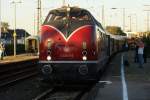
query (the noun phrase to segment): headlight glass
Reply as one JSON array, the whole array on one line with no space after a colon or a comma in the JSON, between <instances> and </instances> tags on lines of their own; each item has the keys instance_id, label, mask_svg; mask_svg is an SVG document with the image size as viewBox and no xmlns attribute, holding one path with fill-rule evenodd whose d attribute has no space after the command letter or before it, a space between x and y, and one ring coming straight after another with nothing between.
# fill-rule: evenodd
<instances>
[{"instance_id":1,"label":"headlight glass","mask_svg":"<svg viewBox=\"0 0 150 100\"><path fill-rule=\"evenodd\" d=\"M85 61L88 59L86 58L88 57L84 56L81 58Z\"/></svg>"},{"instance_id":2,"label":"headlight glass","mask_svg":"<svg viewBox=\"0 0 150 100\"><path fill-rule=\"evenodd\" d=\"M50 61L51 60L51 56L47 56L47 60Z\"/></svg>"}]
</instances>

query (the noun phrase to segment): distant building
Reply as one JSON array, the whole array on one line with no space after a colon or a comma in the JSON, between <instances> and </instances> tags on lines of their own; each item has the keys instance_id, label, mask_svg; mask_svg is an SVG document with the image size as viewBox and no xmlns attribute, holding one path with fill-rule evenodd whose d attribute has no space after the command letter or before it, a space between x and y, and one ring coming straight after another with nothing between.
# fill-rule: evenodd
<instances>
[{"instance_id":1,"label":"distant building","mask_svg":"<svg viewBox=\"0 0 150 100\"><path fill-rule=\"evenodd\" d=\"M4 32L5 31L2 31L1 36L1 40L6 44L13 44L13 39L14 37L13 36L14 30L8 29L8 30ZM17 37L17 44L24 44L25 43L24 40L25 42L25 37L26 37L30 36L28 32L27 32L23 29L16 29Z\"/></svg>"},{"instance_id":2,"label":"distant building","mask_svg":"<svg viewBox=\"0 0 150 100\"><path fill-rule=\"evenodd\" d=\"M140 37L139 36L139 32L124 32L126 33L128 38Z\"/></svg>"}]
</instances>

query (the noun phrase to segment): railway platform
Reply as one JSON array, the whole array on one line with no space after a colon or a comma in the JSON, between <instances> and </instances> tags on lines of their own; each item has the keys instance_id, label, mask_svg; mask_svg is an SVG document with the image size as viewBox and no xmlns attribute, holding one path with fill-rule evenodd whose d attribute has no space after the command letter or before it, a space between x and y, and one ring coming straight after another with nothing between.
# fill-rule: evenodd
<instances>
[{"instance_id":1,"label":"railway platform","mask_svg":"<svg viewBox=\"0 0 150 100\"><path fill-rule=\"evenodd\" d=\"M150 58L147 58L147 63L144 63L144 64L143 68L139 68L139 64L134 62L134 51L130 51L126 54L128 55L127 57L130 64L130 66L124 66L122 62L123 62L123 53L117 54L112 60L108 66L108 68L101 79L92 90L90 94L85 100L150 100L150 94L149 96L150 90Z\"/></svg>"},{"instance_id":2,"label":"railway platform","mask_svg":"<svg viewBox=\"0 0 150 100\"><path fill-rule=\"evenodd\" d=\"M8 84L12 84L18 81L31 77L37 75L38 71L37 73L37 66L38 56L31 55L25 54L19 54L21 55L11 56L7 56L3 57L3 60L0 60L0 87L7 86Z\"/></svg>"},{"instance_id":3,"label":"railway platform","mask_svg":"<svg viewBox=\"0 0 150 100\"><path fill-rule=\"evenodd\" d=\"M14 55L10 56L4 56L2 61L1 59L0 61L0 65L8 64L20 62L25 61L31 60L38 59L38 56L34 55L24 54L18 54L20 55L12 56Z\"/></svg>"}]
</instances>

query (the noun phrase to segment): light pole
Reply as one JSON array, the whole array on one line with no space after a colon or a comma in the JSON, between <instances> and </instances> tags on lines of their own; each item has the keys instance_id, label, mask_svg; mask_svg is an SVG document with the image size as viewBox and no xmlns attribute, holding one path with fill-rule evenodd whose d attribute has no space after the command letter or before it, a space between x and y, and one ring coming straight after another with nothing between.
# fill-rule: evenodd
<instances>
[{"instance_id":1,"label":"light pole","mask_svg":"<svg viewBox=\"0 0 150 100\"><path fill-rule=\"evenodd\" d=\"M138 19L137 14L133 14L135 15L135 23L136 21L135 27L136 33L138 30Z\"/></svg>"},{"instance_id":2,"label":"light pole","mask_svg":"<svg viewBox=\"0 0 150 100\"><path fill-rule=\"evenodd\" d=\"M128 16L130 21L130 27L129 31L131 32L132 31L132 27L131 23L132 25L131 20L131 16L132 15Z\"/></svg>"},{"instance_id":3,"label":"light pole","mask_svg":"<svg viewBox=\"0 0 150 100\"><path fill-rule=\"evenodd\" d=\"M150 19L148 18L150 17L149 14L150 10L143 10L147 12L147 31L150 31L149 28L150 24L149 23Z\"/></svg>"},{"instance_id":4,"label":"light pole","mask_svg":"<svg viewBox=\"0 0 150 100\"><path fill-rule=\"evenodd\" d=\"M40 34L41 19L42 14L41 7L41 0L38 0L37 11L37 36L41 35ZM39 46L39 44L37 48L38 48L38 55L39 53L39 48L40 50Z\"/></svg>"},{"instance_id":5,"label":"light pole","mask_svg":"<svg viewBox=\"0 0 150 100\"><path fill-rule=\"evenodd\" d=\"M121 8L123 9L123 31L125 31L125 8Z\"/></svg>"},{"instance_id":6,"label":"light pole","mask_svg":"<svg viewBox=\"0 0 150 100\"><path fill-rule=\"evenodd\" d=\"M27 49L26 46L26 31L24 29L24 41L25 51L25 53Z\"/></svg>"},{"instance_id":7,"label":"light pole","mask_svg":"<svg viewBox=\"0 0 150 100\"><path fill-rule=\"evenodd\" d=\"M116 20L115 22L113 21L116 19L113 19L117 17L117 13L116 12L112 12L112 16L111 14L112 20L112 26L117 26ZM118 8L110 8L114 10Z\"/></svg>"},{"instance_id":8,"label":"light pole","mask_svg":"<svg viewBox=\"0 0 150 100\"><path fill-rule=\"evenodd\" d=\"M105 26L105 20L104 9L104 5L102 5L102 24L104 28Z\"/></svg>"},{"instance_id":9,"label":"light pole","mask_svg":"<svg viewBox=\"0 0 150 100\"><path fill-rule=\"evenodd\" d=\"M1 40L1 0L0 1L0 42Z\"/></svg>"},{"instance_id":10,"label":"light pole","mask_svg":"<svg viewBox=\"0 0 150 100\"><path fill-rule=\"evenodd\" d=\"M65 6L65 0L62 0L62 5Z\"/></svg>"},{"instance_id":11,"label":"light pole","mask_svg":"<svg viewBox=\"0 0 150 100\"><path fill-rule=\"evenodd\" d=\"M149 14L150 10L148 10L147 15L147 31L149 31Z\"/></svg>"},{"instance_id":12,"label":"light pole","mask_svg":"<svg viewBox=\"0 0 150 100\"><path fill-rule=\"evenodd\" d=\"M137 27L138 24L137 15L138 14L134 13L130 15L132 15L132 19L131 17L133 23L134 20L134 29L137 33L138 30L137 29L138 25ZM132 26L132 30L133 32L133 28Z\"/></svg>"},{"instance_id":13,"label":"light pole","mask_svg":"<svg viewBox=\"0 0 150 100\"><path fill-rule=\"evenodd\" d=\"M17 3L21 3L21 1L17 2L13 1L12 4L14 4L14 31L13 35L14 41L14 57L16 57L16 34L17 36L16 31L16 7Z\"/></svg>"},{"instance_id":14,"label":"light pole","mask_svg":"<svg viewBox=\"0 0 150 100\"><path fill-rule=\"evenodd\" d=\"M123 31L125 31L125 23L126 25L125 20L125 8L110 8L113 9L122 9L122 13L123 21L122 26L123 24L122 28L123 26Z\"/></svg>"},{"instance_id":15,"label":"light pole","mask_svg":"<svg viewBox=\"0 0 150 100\"><path fill-rule=\"evenodd\" d=\"M150 25L150 18L149 20L150 15L149 17L150 9L146 9L148 10L143 10L147 12L147 31L150 31L149 29ZM150 5L145 5L143 6L150 7Z\"/></svg>"},{"instance_id":16,"label":"light pole","mask_svg":"<svg viewBox=\"0 0 150 100\"><path fill-rule=\"evenodd\" d=\"M40 31L41 19L41 0L38 0L37 15L37 35L39 35Z\"/></svg>"},{"instance_id":17,"label":"light pole","mask_svg":"<svg viewBox=\"0 0 150 100\"><path fill-rule=\"evenodd\" d=\"M110 15L109 25L112 26L112 15Z\"/></svg>"}]
</instances>

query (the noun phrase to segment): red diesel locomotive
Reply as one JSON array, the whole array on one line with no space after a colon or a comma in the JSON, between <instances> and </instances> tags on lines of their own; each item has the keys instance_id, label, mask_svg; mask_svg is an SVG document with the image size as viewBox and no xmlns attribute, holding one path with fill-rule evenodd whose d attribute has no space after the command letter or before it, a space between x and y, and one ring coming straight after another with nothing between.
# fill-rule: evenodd
<instances>
[{"instance_id":1,"label":"red diesel locomotive","mask_svg":"<svg viewBox=\"0 0 150 100\"><path fill-rule=\"evenodd\" d=\"M76 7L64 7L56 9L50 11L43 24L41 28L40 41L40 51L39 60L40 70L42 74L44 79L47 79L53 81L94 81L98 79L98 73L104 66L108 60L110 56L110 55L114 53L115 48L111 42L111 36L107 33L104 30L99 22L92 16L90 12L85 9L80 8ZM115 41L114 38L113 41Z\"/></svg>"}]
</instances>

